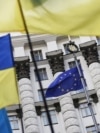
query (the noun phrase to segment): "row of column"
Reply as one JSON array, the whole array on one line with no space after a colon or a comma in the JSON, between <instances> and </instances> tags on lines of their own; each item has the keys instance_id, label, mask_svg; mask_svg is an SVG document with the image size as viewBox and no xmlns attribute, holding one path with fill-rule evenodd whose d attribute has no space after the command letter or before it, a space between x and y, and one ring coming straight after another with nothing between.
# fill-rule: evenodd
<instances>
[{"instance_id":1,"label":"row of column","mask_svg":"<svg viewBox=\"0 0 100 133\"><path fill-rule=\"evenodd\" d=\"M39 128L38 126L36 112L34 102L34 98L31 83L30 79L29 64L29 59L24 57L19 60L19 58L16 58L15 62L16 64L17 76L19 83L18 81L19 89L19 94L22 108L23 114L23 121L25 129L25 133L39 133ZM65 125L66 131L67 132L75 133L75 132L79 133L81 132L79 127L79 123L78 122L77 117L73 103L72 99L70 94L66 94L68 95L63 96L59 99L61 108L61 110L63 117ZM61 50L54 52L54 54L53 56L47 55L48 60L52 69L52 71L55 79L61 72L65 71L64 70L64 67L63 54ZM51 63L52 61L53 63L53 64Z\"/></svg>"},{"instance_id":2,"label":"row of column","mask_svg":"<svg viewBox=\"0 0 100 133\"><path fill-rule=\"evenodd\" d=\"M18 77L19 93L21 103L23 114L23 118L25 130L25 133L39 133L39 126L37 121L37 117L34 102L34 97L32 89L32 87L30 79L30 72L29 59L24 57L19 60L19 58L15 60L16 64L17 76ZM90 73L92 77L96 91L97 91L98 98L100 99L100 66L98 57L98 53L96 43L95 41L90 41L87 45L84 43L80 45L80 48L86 60L89 67ZM76 112L74 106L72 98L70 94L70 93L67 94L59 98L60 106L61 106L61 110L63 117L63 118L65 125L66 133L81 133L81 131L78 120ZM64 65L63 54L61 50L55 50L57 51L49 52L47 54L47 58L48 60L53 73L54 77L55 78L64 71Z\"/></svg>"}]
</instances>

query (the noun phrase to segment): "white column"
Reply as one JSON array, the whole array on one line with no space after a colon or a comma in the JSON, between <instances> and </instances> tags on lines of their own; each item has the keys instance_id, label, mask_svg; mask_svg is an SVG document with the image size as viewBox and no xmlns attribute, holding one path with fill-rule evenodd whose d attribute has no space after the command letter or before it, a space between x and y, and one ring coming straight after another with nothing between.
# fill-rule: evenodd
<instances>
[{"instance_id":1,"label":"white column","mask_svg":"<svg viewBox=\"0 0 100 133\"><path fill-rule=\"evenodd\" d=\"M22 106L23 116L24 125L25 129L25 133L39 133L39 131L38 126L36 113L35 108L33 94L31 83L31 81L27 78L24 78L20 79L18 83L19 85L19 91L21 103Z\"/></svg>"},{"instance_id":2,"label":"white column","mask_svg":"<svg viewBox=\"0 0 100 133\"><path fill-rule=\"evenodd\" d=\"M89 65L90 74L91 74L94 84L95 89L96 89L99 100L100 100L100 63L96 62L97 63L93 63Z\"/></svg>"},{"instance_id":3,"label":"white column","mask_svg":"<svg viewBox=\"0 0 100 133\"><path fill-rule=\"evenodd\" d=\"M22 109L23 115L23 123L25 131L25 133L39 133L39 131L37 119L36 110L35 111L34 97L33 93L32 86L30 78L30 68L29 61L28 57L23 57L19 58L16 58L15 61L16 65L17 77L19 81L18 82L19 93L20 101Z\"/></svg>"},{"instance_id":4,"label":"white column","mask_svg":"<svg viewBox=\"0 0 100 133\"><path fill-rule=\"evenodd\" d=\"M87 62L87 63L89 67L90 74L92 78L93 84L94 82L94 87L96 90L98 97L97 101L96 99L96 104L98 99L100 100L100 66L98 56L98 52L97 45L95 40L93 40L88 42L87 42L80 45L80 50L81 50L84 57ZM98 121L99 118L97 116L96 119L97 117L96 121Z\"/></svg>"},{"instance_id":5,"label":"white column","mask_svg":"<svg viewBox=\"0 0 100 133\"><path fill-rule=\"evenodd\" d=\"M73 104L73 101L71 96L69 92L68 94L61 96L59 99L62 113L65 125L66 133L81 133L80 126L79 128L79 123L77 118L77 114ZM54 76L54 78L55 78L64 71L64 67L63 52L60 50L55 50L57 51L52 51L47 53L47 58L49 59L49 63L52 70L52 72Z\"/></svg>"},{"instance_id":6,"label":"white column","mask_svg":"<svg viewBox=\"0 0 100 133\"><path fill-rule=\"evenodd\" d=\"M81 131L77 117L77 114L73 104L73 101L71 96L69 92L68 94L65 95L60 97L59 99L60 101L61 109L63 116L64 121L66 130L66 133L81 133ZM58 72L54 75L54 79L55 78L63 72Z\"/></svg>"}]
</instances>

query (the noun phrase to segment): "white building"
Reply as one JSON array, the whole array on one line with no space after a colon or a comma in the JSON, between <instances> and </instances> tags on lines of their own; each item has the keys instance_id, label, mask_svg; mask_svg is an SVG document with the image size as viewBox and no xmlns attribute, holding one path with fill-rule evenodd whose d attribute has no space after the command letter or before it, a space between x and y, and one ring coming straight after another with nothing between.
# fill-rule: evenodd
<instances>
[{"instance_id":1,"label":"white building","mask_svg":"<svg viewBox=\"0 0 100 133\"><path fill-rule=\"evenodd\" d=\"M12 41L14 49L14 55L16 64L18 81L19 87L19 93L21 101L23 113L21 111L21 105L8 107L8 114L12 127L14 133L51 133L46 113L40 88L37 78L34 65L31 58L30 51L26 35L21 36L16 36L12 37ZM57 98L48 98L47 101L48 107L51 117L55 133L96 133L90 110L89 109L83 88L82 90L75 92L71 92L71 94L67 94L61 97ZM42 35L30 35L33 51L34 49L34 56L37 63L38 68L42 85L45 92L49 84L62 72L71 68L75 66L73 55L67 51L67 45L69 41L67 36ZM99 57L95 53L96 49L91 49L92 41L90 40L94 40L97 42L98 54L100 49L99 44L99 38L93 37L83 37L75 36L77 37L70 36L71 40L74 41L77 46L85 46L84 42L88 44L89 42L89 47L84 51L87 52L86 58L88 62L88 65L81 52L80 51L76 53L77 57L81 64L83 70L84 76L86 80L88 92L96 120L99 127L100 123L100 105L99 101L100 93L99 89L100 79ZM21 116L23 114L23 121ZM24 132L22 131L24 127ZM88 49L90 52L89 54Z\"/></svg>"}]
</instances>

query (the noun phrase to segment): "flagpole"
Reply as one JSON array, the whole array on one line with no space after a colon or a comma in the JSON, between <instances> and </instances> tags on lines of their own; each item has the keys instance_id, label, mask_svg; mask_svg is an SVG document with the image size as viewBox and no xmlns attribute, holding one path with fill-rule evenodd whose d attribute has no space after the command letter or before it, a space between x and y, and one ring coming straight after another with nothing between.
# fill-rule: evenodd
<instances>
[{"instance_id":1,"label":"flagpole","mask_svg":"<svg viewBox=\"0 0 100 133\"><path fill-rule=\"evenodd\" d=\"M32 61L35 67L36 73L38 80L39 84L43 99L44 105L46 112L50 127L52 133L54 133L54 131L51 119L50 114L49 112L47 103L45 97L42 85L39 74L37 64L34 57L34 52L32 48L32 44L29 33L25 19L21 4L20 0L18 0L18 3L21 15L23 24L24 26L27 37L28 42L30 50L30 54L31 54Z\"/></svg>"},{"instance_id":2,"label":"flagpole","mask_svg":"<svg viewBox=\"0 0 100 133\"><path fill-rule=\"evenodd\" d=\"M70 44L68 45L72 45L71 48L74 46L75 47L74 50L76 49L76 51L75 52L70 49L70 51L68 47L68 50L73 54L75 62L75 63L77 67L81 80L83 86L84 92L85 90L85 94L88 104L88 106L90 110L92 117L95 127L97 133L100 133L99 130L97 122L95 117L94 114L91 102L90 101L87 89L86 90L84 78L80 69L78 61L75 53L78 52L78 48L73 41L72 43L70 39Z\"/></svg>"},{"instance_id":3,"label":"flagpole","mask_svg":"<svg viewBox=\"0 0 100 133\"><path fill-rule=\"evenodd\" d=\"M21 118L21 122L22 132L24 133L24 130L23 121L22 117L23 118L21 105L19 104L20 113L19 111L20 114L21 112L20 116L21 114L20 120Z\"/></svg>"},{"instance_id":4,"label":"flagpole","mask_svg":"<svg viewBox=\"0 0 100 133\"><path fill-rule=\"evenodd\" d=\"M80 76L81 80L85 93L86 98L88 103L88 106L90 110L94 124L96 129L97 133L100 133L99 131L97 122L95 117L94 114L91 102L90 103L88 92L85 86L84 77L83 77L81 72L80 69L77 59L75 53L73 53L73 54L77 68Z\"/></svg>"}]
</instances>

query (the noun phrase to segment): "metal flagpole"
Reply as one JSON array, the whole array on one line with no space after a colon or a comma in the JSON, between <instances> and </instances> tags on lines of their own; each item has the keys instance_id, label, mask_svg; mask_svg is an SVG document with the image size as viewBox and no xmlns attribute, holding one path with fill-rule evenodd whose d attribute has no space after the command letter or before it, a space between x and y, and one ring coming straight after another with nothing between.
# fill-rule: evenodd
<instances>
[{"instance_id":1,"label":"metal flagpole","mask_svg":"<svg viewBox=\"0 0 100 133\"><path fill-rule=\"evenodd\" d=\"M24 15L21 4L20 0L18 0L19 7L22 19L22 20L25 30L27 37L28 42L30 50L30 54L31 54L32 61L35 67L36 73L38 80L39 84L43 99L44 105L46 112L49 123L50 129L52 133L54 133L54 131L51 119L50 114L49 112L47 103L45 97L42 85L39 74L37 64L34 58L34 52L32 48L32 45L30 37L27 26Z\"/></svg>"},{"instance_id":2,"label":"metal flagpole","mask_svg":"<svg viewBox=\"0 0 100 133\"><path fill-rule=\"evenodd\" d=\"M24 133L24 129L23 122L23 118L22 120L23 117L21 105L19 103L19 111L20 109L19 115L21 115L20 119L21 119L22 132Z\"/></svg>"},{"instance_id":3,"label":"metal flagpole","mask_svg":"<svg viewBox=\"0 0 100 133\"><path fill-rule=\"evenodd\" d=\"M73 54L77 68L80 76L81 80L85 93L88 104L88 106L90 110L92 117L95 127L95 128L97 132L98 133L100 133L99 130L97 122L95 117L94 114L91 102L90 103L88 92L85 86L85 84L84 77L83 77L78 63L77 58L74 52Z\"/></svg>"},{"instance_id":4,"label":"metal flagpole","mask_svg":"<svg viewBox=\"0 0 100 133\"><path fill-rule=\"evenodd\" d=\"M86 88L84 78L80 69L77 58L75 52L78 52L78 48L73 41L72 43L70 39L70 42L68 46L68 50L73 54L76 65L80 76L83 87L84 91L85 91L85 95L88 103L88 106L90 110L92 117L95 127L97 133L100 133L96 119L94 115L94 114L93 110L92 105L89 98L88 92ZM75 50L75 51L74 52L74 50Z\"/></svg>"}]
</instances>

